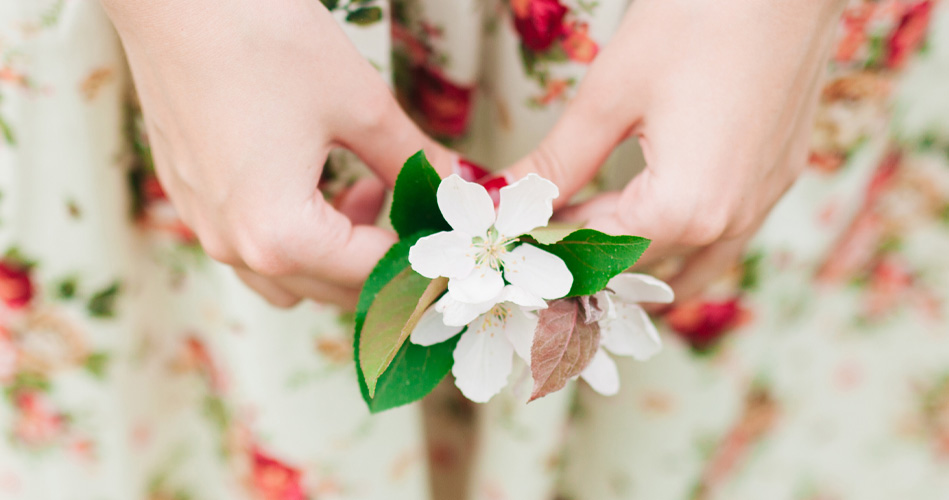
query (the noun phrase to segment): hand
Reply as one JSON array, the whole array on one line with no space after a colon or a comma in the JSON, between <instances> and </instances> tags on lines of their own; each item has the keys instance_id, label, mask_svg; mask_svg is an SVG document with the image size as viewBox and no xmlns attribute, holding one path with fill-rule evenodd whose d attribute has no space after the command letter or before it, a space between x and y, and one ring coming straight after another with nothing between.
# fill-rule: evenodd
<instances>
[{"instance_id":1,"label":"hand","mask_svg":"<svg viewBox=\"0 0 949 500\"><path fill-rule=\"evenodd\" d=\"M564 211L567 218L586 221L591 227L615 234L637 234L654 240L642 261L645 265L671 255L687 255L684 267L670 281L681 301L690 297L734 263L769 211L804 168L817 97L842 4L839 0L704 0L698 1L636 0L629 9L617 33L593 63L561 119L537 149L511 167L506 177L514 179L536 171L561 187L561 204L591 179L615 146L629 136L638 136L648 166L620 192L606 193L584 204Z\"/></svg>"},{"instance_id":2,"label":"hand","mask_svg":"<svg viewBox=\"0 0 949 500\"><path fill-rule=\"evenodd\" d=\"M337 210L325 202L317 186L329 150L339 147L353 151L386 182L392 184L405 158L422 148L442 173L449 171L453 156L419 131L401 110L375 69L358 53L319 1L308 0L216 2L209 0L172 0L168 1L108 0L104 3L123 40L144 113L159 178L184 222L196 232L205 250L212 258L233 266L244 281L275 305L291 306L303 297L353 306L363 281L396 237L389 232L372 226L375 213L366 213L380 206L385 186L374 179L357 184Z\"/></svg>"}]
</instances>

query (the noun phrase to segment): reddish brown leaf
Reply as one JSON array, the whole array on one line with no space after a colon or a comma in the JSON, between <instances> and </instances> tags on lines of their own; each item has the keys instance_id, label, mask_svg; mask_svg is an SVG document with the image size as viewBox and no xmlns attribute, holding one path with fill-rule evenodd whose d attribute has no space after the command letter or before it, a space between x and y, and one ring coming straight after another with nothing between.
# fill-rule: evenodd
<instances>
[{"instance_id":1,"label":"reddish brown leaf","mask_svg":"<svg viewBox=\"0 0 949 500\"><path fill-rule=\"evenodd\" d=\"M595 322L589 323L583 320L585 315L579 299L570 298L550 301L547 308L539 312L539 320L531 350L531 368L534 384L531 401L563 388L570 379L579 375L592 359L599 346L600 336L599 324Z\"/></svg>"}]
</instances>

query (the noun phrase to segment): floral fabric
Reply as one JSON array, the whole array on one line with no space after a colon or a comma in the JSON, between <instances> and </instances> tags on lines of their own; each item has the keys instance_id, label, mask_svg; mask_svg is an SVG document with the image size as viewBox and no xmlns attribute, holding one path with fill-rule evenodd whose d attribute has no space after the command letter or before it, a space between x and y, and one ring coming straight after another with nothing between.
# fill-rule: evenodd
<instances>
[{"instance_id":1,"label":"floral fabric","mask_svg":"<svg viewBox=\"0 0 949 500\"><path fill-rule=\"evenodd\" d=\"M288 312L272 309L201 251L192 232L179 221L155 178L118 40L96 2L89 0L0 0L0 386L0 498L15 500L388 499L471 498L496 500L721 499L865 500L903 498L943 500L949 493L949 68L949 7L936 0L854 0L844 15L812 142L810 168L770 217L741 264L702 297L661 317L664 351L647 362L618 360L622 381L618 396L600 397L583 384L522 407L504 392L482 407L465 402L451 387L442 387L422 404L369 417L355 383L349 318L325 306L305 305ZM615 30L628 2L571 0L322 0L360 50L393 85L402 103L425 129L485 165L501 167L526 153L549 130L593 59ZM337 155L319 185L330 199L361 173L350 156ZM622 146L598 179L598 188L616 187L637 157L634 147Z\"/></svg>"}]
</instances>

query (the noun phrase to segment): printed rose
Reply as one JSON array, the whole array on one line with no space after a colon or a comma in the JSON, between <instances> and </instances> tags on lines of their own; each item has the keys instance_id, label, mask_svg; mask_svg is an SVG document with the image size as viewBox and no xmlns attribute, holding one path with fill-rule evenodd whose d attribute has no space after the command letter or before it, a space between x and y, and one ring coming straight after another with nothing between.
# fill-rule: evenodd
<instances>
[{"instance_id":1,"label":"printed rose","mask_svg":"<svg viewBox=\"0 0 949 500\"><path fill-rule=\"evenodd\" d=\"M298 469L289 466L255 448L252 453L252 461L253 485L261 500L306 500L302 484L302 472Z\"/></svg>"},{"instance_id":2,"label":"printed rose","mask_svg":"<svg viewBox=\"0 0 949 500\"><path fill-rule=\"evenodd\" d=\"M598 46L588 35L589 26L585 23L577 23L575 22L568 27L566 35L561 42L561 46L572 61L583 63L589 63L593 61L598 51Z\"/></svg>"},{"instance_id":3,"label":"printed rose","mask_svg":"<svg viewBox=\"0 0 949 500\"><path fill-rule=\"evenodd\" d=\"M564 33L563 21L568 9L557 0L512 0L511 5L514 17L514 26L519 35L524 46L536 52L545 51Z\"/></svg>"},{"instance_id":4,"label":"printed rose","mask_svg":"<svg viewBox=\"0 0 949 500\"><path fill-rule=\"evenodd\" d=\"M669 326L688 342L693 348L701 351L709 349L727 333L732 329L738 326L746 316L746 312L741 306L737 297L733 299L719 302L713 301L692 301L675 307L665 315L665 319Z\"/></svg>"},{"instance_id":5,"label":"printed rose","mask_svg":"<svg viewBox=\"0 0 949 500\"><path fill-rule=\"evenodd\" d=\"M56 441L62 434L64 430L64 418L55 412L48 400L41 394L33 392L23 392L16 395L14 399L15 405L19 412L19 417L14 426L14 435L17 440L29 446L36 447L41 447L49 445Z\"/></svg>"},{"instance_id":6,"label":"printed rose","mask_svg":"<svg viewBox=\"0 0 949 500\"><path fill-rule=\"evenodd\" d=\"M886 66L892 68L899 68L903 66L911 54L921 46L925 38L931 15L933 4L932 0L926 0L910 6L904 14L897 28L891 35L888 45L888 50L886 58Z\"/></svg>"},{"instance_id":7,"label":"printed rose","mask_svg":"<svg viewBox=\"0 0 949 500\"><path fill-rule=\"evenodd\" d=\"M34 294L34 288L31 281L28 267L8 259L0 261L0 299L9 309L20 309L26 306L31 300Z\"/></svg>"},{"instance_id":8,"label":"printed rose","mask_svg":"<svg viewBox=\"0 0 949 500\"><path fill-rule=\"evenodd\" d=\"M469 120L472 103L473 88L459 85L448 80L436 70L421 66L415 70L415 83L413 97L413 104L421 114L427 129L435 135L450 137L459 137L465 133Z\"/></svg>"}]
</instances>

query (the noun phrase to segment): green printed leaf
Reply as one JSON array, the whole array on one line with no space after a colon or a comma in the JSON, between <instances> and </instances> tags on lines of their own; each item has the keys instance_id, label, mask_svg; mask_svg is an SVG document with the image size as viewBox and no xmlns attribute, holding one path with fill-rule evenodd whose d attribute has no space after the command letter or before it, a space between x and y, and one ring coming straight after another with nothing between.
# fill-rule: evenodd
<instances>
[{"instance_id":1,"label":"green printed leaf","mask_svg":"<svg viewBox=\"0 0 949 500\"><path fill-rule=\"evenodd\" d=\"M98 318L110 318L114 316L115 310L115 304L121 288L119 283L115 282L106 288L94 294L89 300L86 306L87 310L91 316Z\"/></svg>"},{"instance_id":2,"label":"green printed leaf","mask_svg":"<svg viewBox=\"0 0 949 500\"><path fill-rule=\"evenodd\" d=\"M591 295L605 288L609 280L632 266L649 246L650 240L635 236L614 236L590 229L583 229L575 231L555 244L537 246L556 255L564 261L573 276L573 285L567 297Z\"/></svg>"},{"instance_id":3,"label":"green printed leaf","mask_svg":"<svg viewBox=\"0 0 949 500\"><path fill-rule=\"evenodd\" d=\"M427 230L433 232L452 230L441 213L437 203L436 193L441 180L438 174L428 161L423 152L419 151L406 161L395 183L390 218L393 227L402 239L406 238L420 231Z\"/></svg>"},{"instance_id":4,"label":"green printed leaf","mask_svg":"<svg viewBox=\"0 0 949 500\"><path fill-rule=\"evenodd\" d=\"M326 8L330 11L334 10L338 6L339 0L321 0L321 1Z\"/></svg>"},{"instance_id":5,"label":"green printed leaf","mask_svg":"<svg viewBox=\"0 0 949 500\"><path fill-rule=\"evenodd\" d=\"M349 12L346 17L346 22L352 23L362 26L368 26L381 20L383 16L382 8L378 7L363 7Z\"/></svg>"},{"instance_id":6,"label":"green printed leaf","mask_svg":"<svg viewBox=\"0 0 949 500\"><path fill-rule=\"evenodd\" d=\"M437 345L427 347L405 342L394 356L388 367L377 379L374 392L371 397L362 367L359 363L362 332L370 309L378 294L408 266L408 250L419 238L432 234L433 231L421 231L393 245L376 266L364 285L355 314L354 356L357 363L357 373L363 397L372 413L376 413L416 401L428 394L449 372L453 363L452 353L459 336ZM413 310L421 294L413 299L412 306ZM403 323L398 323L400 330Z\"/></svg>"},{"instance_id":7,"label":"green printed leaf","mask_svg":"<svg viewBox=\"0 0 949 500\"><path fill-rule=\"evenodd\" d=\"M365 378L370 397L374 397L377 380L388 367L407 337L404 326L414 314L418 303L431 281L415 272L411 267L407 267L380 290L368 311L361 333L359 362Z\"/></svg>"}]
</instances>

